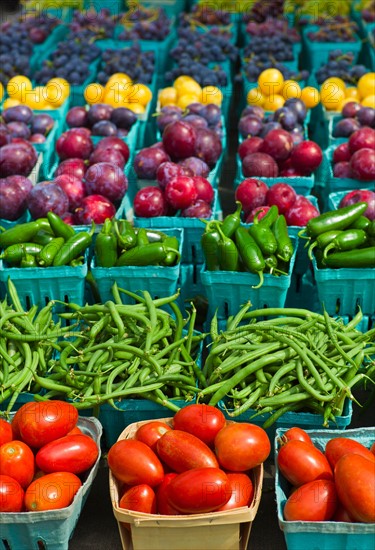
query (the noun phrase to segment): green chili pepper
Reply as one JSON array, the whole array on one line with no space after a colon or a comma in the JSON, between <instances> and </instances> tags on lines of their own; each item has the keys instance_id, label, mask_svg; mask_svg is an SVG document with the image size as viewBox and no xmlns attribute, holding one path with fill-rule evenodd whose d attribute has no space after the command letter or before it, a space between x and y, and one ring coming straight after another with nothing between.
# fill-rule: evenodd
<instances>
[{"instance_id":1,"label":"green chili pepper","mask_svg":"<svg viewBox=\"0 0 375 550\"><path fill-rule=\"evenodd\" d=\"M252 288L260 288L263 283L263 272L265 268L265 262L261 251L255 241L244 227L239 227L235 233L236 242L241 259L246 268L252 273L257 273L260 278L260 283Z\"/></svg>"},{"instance_id":2,"label":"green chili pepper","mask_svg":"<svg viewBox=\"0 0 375 550\"><path fill-rule=\"evenodd\" d=\"M219 262L220 270L229 271L237 271L239 267L239 255L237 247L234 241L223 233L220 223L216 222L217 229L220 236L220 240L218 244L218 258Z\"/></svg>"},{"instance_id":3,"label":"green chili pepper","mask_svg":"<svg viewBox=\"0 0 375 550\"><path fill-rule=\"evenodd\" d=\"M162 261L162 265L168 266L172 266L176 265L177 259L177 254L179 250L179 242L177 238L178 237L171 236L167 236L167 238L163 240L163 244L167 247L175 251L175 252L169 251L171 252L168 252L163 262Z\"/></svg>"},{"instance_id":4,"label":"green chili pepper","mask_svg":"<svg viewBox=\"0 0 375 550\"><path fill-rule=\"evenodd\" d=\"M38 255L37 257L37 261L39 265L48 267L52 265L55 257L65 242L63 237L55 237L52 241L45 245Z\"/></svg>"},{"instance_id":5,"label":"green chili pepper","mask_svg":"<svg viewBox=\"0 0 375 550\"><path fill-rule=\"evenodd\" d=\"M261 250L263 254L268 255L275 254L278 248L278 244L274 235L271 229L267 224L268 223L262 224L263 219L260 223L255 223L249 227L248 231L255 241Z\"/></svg>"},{"instance_id":6,"label":"green chili pepper","mask_svg":"<svg viewBox=\"0 0 375 550\"><path fill-rule=\"evenodd\" d=\"M147 266L155 263L159 263L164 261L169 251L176 254L176 251L165 246L164 243L157 243L151 243L140 247L136 246L122 253L116 262L116 266ZM178 260L181 254L177 253Z\"/></svg>"},{"instance_id":7,"label":"green chili pepper","mask_svg":"<svg viewBox=\"0 0 375 550\"><path fill-rule=\"evenodd\" d=\"M359 247L365 243L367 239L367 235L363 230L359 229L350 229L340 233L329 245L325 247L323 254L324 259L326 259L327 255L330 250L341 251L347 251L355 249Z\"/></svg>"},{"instance_id":8,"label":"green chili pepper","mask_svg":"<svg viewBox=\"0 0 375 550\"><path fill-rule=\"evenodd\" d=\"M313 249L317 247L322 250L327 246L341 233L342 233L342 230L332 230L321 234L317 236L316 240L309 246L308 253L309 258L312 259L313 255L312 253Z\"/></svg>"},{"instance_id":9,"label":"green chili pepper","mask_svg":"<svg viewBox=\"0 0 375 550\"><path fill-rule=\"evenodd\" d=\"M339 252L328 255L324 260L324 266L332 268L371 268L375 267L375 247L361 248L343 252Z\"/></svg>"},{"instance_id":10,"label":"green chili pepper","mask_svg":"<svg viewBox=\"0 0 375 550\"><path fill-rule=\"evenodd\" d=\"M119 247L122 249L127 250L131 248L136 246L137 242L137 236L133 226L129 221L125 220L114 221L115 234L116 232Z\"/></svg>"},{"instance_id":11,"label":"green chili pepper","mask_svg":"<svg viewBox=\"0 0 375 550\"><path fill-rule=\"evenodd\" d=\"M61 266L69 264L73 260L83 252L91 245L92 241L92 235L94 231L95 225L94 223L90 232L82 232L76 233L71 237L67 240L58 252L53 261L53 266Z\"/></svg>"},{"instance_id":12,"label":"green chili pepper","mask_svg":"<svg viewBox=\"0 0 375 550\"><path fill-rule=\"evenodd\" d=\"M278 209L276 205L272 205L264 217L259 220L260 211L258 211L255 215L254 220L254 224L261 224L266 226L271 227L276 220L279 214Z\"/></svg>"},{"instance_id":13,"label":"green chili pepper","mask_svg":"<svg viewBox=\"0 0 375 550\"><path fill-rule=\"evenodd\" d=\"M371 224L371 222L368 218L363 215L362 215L354 221L354 223L349 226L349 229L361 229L365 231L367 231Z\"/></svg>"},{"instance_id":14,"label":"green chili pepper","mask_svg":"<svg viewBox=\"0 0 375 550\"><path fill-rule=\"evenodd\" d=\"M104 267L108 268L114 266L117 260L118 255L117 252L117 239L114 233L113 228L113 223L111 219L106 219L101 230L98 234L96 238L95 245L95 255L96 265L100 267Z\"/></svg>"},{"instance_id":15,"label":"green chili pepper","mask_svg":"<svg viewBox=\"0 0 375 550\"><path fill-rule=\"evenodd\" d=\"M5 248L11 245L15 244L19 244L32 241L34 237L38 232L41 228L41 223L39 219L35 221L29 222L23 224L19 224L6 230L0 234L0 248Z\"/></svg>"},{"instance_id":16,"label":"green chili pepper","mask_svg":"<svg viewBox=\"0 0 375 550\"><path fill-rule=\"evenodd\" d=\"M344 230L354 223L366 210L368 208L368 204L364 202L360 202L352 205L341 208L335 211L331 211L327 212L309 220L306 226L306 233L311 237L315 237L329 230L339 229Z\"/></svg>"},{"instance_id":17,"label":"green chili pepper","mask_svg":"<svg viewBox=\"0 0 375 550\"><path fill-rule=\"evenodd\" d=\"M21 261L25 254L36 255L40 253L43 247L39 244L33 243L20 243L8 246L0 256L0 260L1 259L5 260L8 264L17 264Z\"/></svg>"},{"instance_id":18,"label":"green chili pepper","mask_svg":"<svg viewBox=\"0 0 375 550\"><path fill-rule=\"evenodd\" d=\"M33 267L37 267L36 258L34 255L28 254L26 253L22 259L21 260L20 267L23 268Z\"/></svg>"},{"instance_id":19,"label":"green chili pepper","mask_svg":"<svg viewBox=\"0 0 375 550\"><path fill-rule=\"evenodd\" d=\"M65 241L69 240L76 233L74 229L71 225L65 223L58 215L51 211L47 213L47 218L54 233L56 237L63 237Z\"/></svg>"},{"instance_id":20,"label":"green chili pepper","mask_svg":"<svg viewBox=\"0 0 375 550\"><path fill-rule=\"evenodd\" d=\"M277 242L277 257L285 262L289 262L294 253L294 249L293 244L289 236L288 231L286 220L284 215L279 215L272 228L275 238Z\"/></svg>"},{"instance_id":21,"label":"green chili pepper","mask_svg":"<svg viewBox=\"0 0 375 550\"><path fill-rule=\"evenodd\" d=\"M222 223L221 228L223 234L227 237L231 237L239 226L241 221L241 216L242 206L241 202L237 201L236 202L237 207L235 212L226 216Z\"/></svg>"},{"instance_id":22,"label":"green chili pepper","mask_svg":"<svg viewBox=\"0 0 375 550\"><path fill-rule=\"evenodd\" d=\"M33 238L33 242L41 245L44 246L50 242L55 238L53 234L45 231L46 230L40 230Z\"/></svg>"},{"instance_id":23,"label":"green chili pepper","mask_svg":"<svg viewBox=\"0 0 375 550\"><path fill-rule=\"evenodd\" d=\"M367 234L371 237L375 237L375 220L372 220L370 224L367 229Z\"/></svg>"},{"instance_id":24,"label":"green chili pepper","mask_svg":"<svg viewBox=\"0 0 375 550\"><path fill-rule=\"evenodd\" d=\"M278 264L278 261L275 255L271 254L273 255L265 256L264 258L265 264L268 269L272 269L277 268Z\"/></svg>"},{"instance_id":25,"label":"green chili pepper","mask_svg":"<svg viewBox=\"0 0 375 550\"><path fill-rule=\"evenodd\" d=\"M84 256L80 256L72 260L69 264L70 267L75 267L82 266L84 263Z\"/></svg>"},{"instance_id":26,"label":"green chili pepper","mask_svg":"<svg viewBox=\"0 0 375 550\"><path fill-rule=\"evenodd\" d=\"M150 244L149 241L146 230L145 228L138 228L136 233L137 237L136 247L137 246L138 247L145 246L149 244Z\"/></svg>"},{"instance_id":27,"label":"green chili pepper","mask_svg":"<svg viewBox=\"0 0 375 550\"><path fill-rule=\"evenodd\" d=\"M201 238L201 244L205 260L207 270L212 271L219 270L218 247L221 238L219 233L215 225L212 225L213 222L209 222L206 226L205 232L203 234Z\"/></svg>"},{"instance_id":28,"label":"green chili pepper","mask_svg":"<svg viewBox=\"0 0 375 550\"><path fill-rule=\"evenodd\" d=\"M164 241L167 237L167 235L163 232L155 230L147 229L146 228L146 232L149 242L157 242Z\"/></svg>"}]
</instances>

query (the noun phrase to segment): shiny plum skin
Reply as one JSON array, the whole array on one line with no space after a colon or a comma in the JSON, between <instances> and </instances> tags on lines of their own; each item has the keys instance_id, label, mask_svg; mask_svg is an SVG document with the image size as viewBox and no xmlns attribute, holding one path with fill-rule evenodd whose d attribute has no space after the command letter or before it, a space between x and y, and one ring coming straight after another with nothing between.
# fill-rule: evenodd
<instances>
[{"instance_id":1,"label":"shiny plum skin","mask_svg":"<svg viewBox=\"0 0 375 550\"><path fill-rule=\"evenodd\" d=\"M360 181L375 181L375 148L362 148L353 154L350 160L351 177Z\"/></svg>"},{"instance_id":2,"label":"shiny plum skin","mask_svg":"<svg viewBox=\"0 0 375 550\"><path fill-rule=\"evenodd\" d=\"M76 177L83 180L86 170L87 170L87 166L84 160L82 159L71 158L66 160L59 164L55 172L55 177L65 173L71 176Z\"/></svg>"},{"instance_id":3,"label":"shiny plum skin","mask_svg":"<svg viewBox=\"0 0 375 550\"><path fill-rule=\"evenodd\" d=\"M67 195L58 184L51 182L41 182L34 186L30 192L28 198L28 208L33 219L38 219L47 215L48 211L52 211L60 216L69 210L69 201Z\"/></svg>"},{"instance_id":4,"label":"shiny plum skin","mask_svg":"<svg viewBox=\"0 0 375 550\"><path fill-rule=\"evenodd\" d=\"M69 211L73 212L81 203L86 194L86 189L85 185L82 180L73 176L66 174L62 174L54 179L54 183L58 184L63 190L67 196L69 201Z\"/></svg>"},{"instance_id":5,"label":"shiny plum skin","mask_svg":"<svg viewBox=\"0 0 375 550\"><path fill-rule=\"evenodd\" d=\"M94 150L94 151L90 156L90 165L96 164L102 162L108 162L117 166L123 170L125 166L125 160L121 152L115 149L109 147L104 149L103 147Z\"/></svg>"},{"instance_id":6,"label":"shiny plum skin","mask_svg":"<svg viewBox=\"0 0 375 550\"><path fill-rule=\"evenodd\" d=\"M158 168L161 164L170 160L169 156L164 150L160 148L155 148L149 147L140 150L136 155L133 162L134 171L139 179L155 180Z\"/></svg>"},{"instance_id":7,"label":"shiny plum skin","mask_svg":"<svg viewBox=\"0 0 375 550\"><path fill-rule=\"evenodd\" d=\"M208 203L201 199L197 199L193 204L186 208L181 211L181 217L190 217L207 219L212 216L212 209Z\"/></svg>"},{"instance_id":8,"label":"shiny plum skin","mask_svg":"<svg viewBox=\"0 0 375 550\"><path fill-rule=\"evenodd\" d=\"M62 134L56 143L56 150L58 155L61 160L65 160L69 158L80 158L85 160L89 158L94 148L92 140L86 133L81 131L83 128L78 129L72 129Z\"/></svg>"},{"instance_id":9,"label":"shiny plum skin","mask_svg":"<svg viewBox=\"0 0 375 550\"><path fill-rule=\"evenodd\" d=\"M141 189L137 192L134 201L134 212L136 216L141 217L156 217L164 215L166 211L166 204L164 196L162 190L157 187L153 186L149 186Z\"/></svg>"},{"instance_id":10,"label":"shiny plum skin","mask_svg":"<svg viewBox=\"0 0 375 550\"><path fill-rule=\"evenodd\" d=\"M128 187L128 181L126 176L123 171L119 167L107 162L100 162L89 167L85 175L85 184L87 194L95 194L104 196L113 203L115 203L123 198Z\"/></svg>"},{"instance_id":11,"label":"shiny plum skin","mask_svg":"<svg viewBox=\"0 0 375 550\"><path fill-rule=\"evenodd\" d=\"M97 224L102 224L107 218L112 219L116 213L116 209L112 202L102 195L95 194L84 197L79 207L74 211L75 223L87 225L91 223L92 221Z\"/></svg>"},{"instance_id":12,"label":"shiny plum skin","mask_svg":"<svg viewBox=\"0 0 375 550\"><path fill-rule=\"evenodd\" d=\"M162 139L165 150L172 159L184 159L195 155L195 148L197 136L197 130L189 124L181 120L176 121L168 124L164 130Z\"/></svg>"},{"instance_id":13,"label":"shiny plum skin","mask_svg":"<svg viewBox=\"0 0 375 550\"><path fill-rule=\"evenodd\" d=\"M259 137L255 136L256 137L251 137L246 139L242 141L238 148L238 154L240 157L242 161L245 156L246 156L253 153L259 152L263 143L263 139Z\"/></svg>"},{"instance_id":14,"label":"shiny plum skin","mask_svg":"<svg viewBox=\"0 0 375 550\"><path fill-rule=\"evenodd\" d=\"M278 166L276 162L270 155L263 153L259 152L245 156L242 162L242 169L244 177L278 177Z\"/></svg>"},{"instance_id":15,"label":"shiny plum skin","mask_svg":"<svg viewBox=\"0 0 375 550\"><path fill-rule=\"evenodd\" d=\"M247 178L240 183L235 192L235 199L241 202L243 211L247 214L256 208L262 206L266 204L266 198L268 187L265 183L260 180L253 178Z\"/></svg>"}]
</instances>

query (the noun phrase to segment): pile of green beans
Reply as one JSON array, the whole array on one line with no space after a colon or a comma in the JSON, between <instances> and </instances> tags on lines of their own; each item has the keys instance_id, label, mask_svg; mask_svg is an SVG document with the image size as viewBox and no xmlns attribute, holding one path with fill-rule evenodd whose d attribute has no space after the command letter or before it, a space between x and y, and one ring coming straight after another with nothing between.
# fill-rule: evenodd
<instances>
[{"instance_id":1,"label":"pile of green beans","mask_svg":"<svg viewBox=\"0 0 375 550\"><path fill-rule=\"evenodd\" d=\"M364 371L364 364L370 371L375 351L375 328L363 333L355 328L363 317L360 311L346 326L341 319L331 318L325 311L321 314L302 309L282 308L272 308L249 311L250 303L241 308L237 315L228 319L226 329L219 333L217 318L213 318L210 331L212 343L203 370L207 385L201 387L199 399L215 406L223 400L231 416L236 417L247 412L250 419L263 414L270 414L263 426L267 428L286 412L303 411L322 414L324 427L342 413L345 399L354 399L351 389L364 378L371 379Z\"/></svg>"},{"instance_id":2,"label":"pile of green beans","mask_svg":"<svg viewBox=\"0 0 375 550\"><path fill-rule=\"evenodd\" d=\"M38 378L46 376L55 350L59 350L58 341L62 338L72 336L74 325L67 327L62 327L60 322L55 323L53 319L53 310L54 302L50 302L39 311L37 306L32 306L27 312L23 310L15 286L9 278L8 283L8 295L0 304L0 404L4 404L7 412L11 411L20 394L24 392L37 393L42 389L38 382Z\"/></svg>"}]
</instances>

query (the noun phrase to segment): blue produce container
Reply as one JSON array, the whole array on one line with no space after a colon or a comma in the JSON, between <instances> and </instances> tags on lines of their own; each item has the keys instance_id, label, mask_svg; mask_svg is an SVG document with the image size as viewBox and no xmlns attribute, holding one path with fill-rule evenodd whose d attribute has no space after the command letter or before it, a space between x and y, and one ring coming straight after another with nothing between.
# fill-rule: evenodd
<instances>
[{"instance_id":1,"label":"blue produce container","mask_svg":"<svg viewBox=\"0 0 375 550\"><path fill-rule=\"evenodd\" d=\"M9 548L20 550L28 550L41 548L41 544L45 547L52 550L68 550L70 540L97 473L101 456L100 443L102 432L102 427L99 421L94 417L87 418L79 417L78 425L83 432L93 438L97 444L99 449L98 457L94 465L90 470L81 487L76 494L71 505L63 509L38 512L7 513L0 516L1 548L5 550Z\"/></svg>"},{"instance_id":2,"label":"blue produce container","mask_svg":"<svg viewBox=\"0 0 375 550\"><path fill-rule=\"evenodd\" d=\"M180 264L180 277L179 281L180 295L180 300L182 307L183 307L196 297L199 296L205 297L205 291L204 287L202 283L200 274L203 266L203 264Z\"/></svg>"},{"instance_id":3,"label":"blue produce container","mask_svg":"<svg viewBox=\"0 0 375 550\"><path fill-rule=\"evenodd\" d=\"M179 14L180 12L185 10L186 6L186 0L140 0L140 4L148 7L152 7L156 8L160 7L164 8L167 13L175 16Z\"/></svg>"},{"instance_id":4,"label":"blue produce container","mask_svg":"<svg viewBox=\"0 0 375 550\"><path fill-rule=\"evenodd\" d=\"M362 43L357 36L355 42L315 42L309 39L307 35L310 32L318 31L320 27L316 25L306 25L302 31L303 42L307 53L307 62L312 70L320 69L320 66L328 62L330 51L339 49L345 53L350 52L354 54L354 63L356 63L362 47Z\"/></svg>"},{"instance_id":5,"label":"blue produce container","mask_svg":"<svg viewBox=\"0 0 375 550\"><path fill-rule=\"evenodd\" d=\"M153 299L173 295L177 290L177 286L180 274L180 263L174 266L168 267L155 265L143 266L129 266L105 268L97 266L94 255L91 262L91 271L97 283L102 303L112 299L112 294L111 289L115 281L120 288L135 292L146 290L150 293ZM169 236L177 237L179 241L179 250L182 254L183 244L183 229L165 229L164 232ZM123 294L123 302L132 303L132 299Z\"/></svg>"},{"instance_id":6,"label":"blue produce container","mask_svg":"<svg viewBox=\"0 0 375 550\"><path fill-rule=\"evenodd\" d=\"M277 429L275 444L275 462L276 466L275 485L277 509L279 526L284 534L287 550L300 550L304 548L324 550L372 550L375 546L375 533L374 524L338 522L328 521L322 522L288 521L284 520L283 513L284 507L290 492L290 486L281 473L277 465L277 439L285 433L286 429ZM374 428L366 428L350 429L343 432L339 430L320 430L315 428L306 430L313 442L323 452L327 442L331 439L337 437L348 437L354 439L363 445L369 448L374 440Z\"/></svg>"},{"instance_id":7,"label":"blue produce container","mask_svg":"<svg viewBox=\"0 0 375 550\"><path fill-rule=\"evenodd\" d=\"M289 270L288 275L275 276L271 274L264 274L264 283L260 288L256 289L251 288L259 283L259 276L250 272L218 271L207 271L204 263L201 272L201 280L208 300L209 306L208 319L212 318L217 310L217 319L227 319L228 316L235 315L243 304L250 301L254 309L268 307L284 307L287 294L290 283L295 261L298 245L298 238L291 238L294 245L294 253L290 261Z\"/></svg>"},{"instance_id":8,"label":"blue produce container","mask_svg":"<svg viewBox=\"0 0 375 550\"><path fill-rule=\"evenodd\" d=\"M125 11L126 9L124 0L84 0L83 4L84 10L89 10L93 9L98 12L102 9L110 10L109 11L111 15L116 16Z\"/></svg>"}]
</instances>

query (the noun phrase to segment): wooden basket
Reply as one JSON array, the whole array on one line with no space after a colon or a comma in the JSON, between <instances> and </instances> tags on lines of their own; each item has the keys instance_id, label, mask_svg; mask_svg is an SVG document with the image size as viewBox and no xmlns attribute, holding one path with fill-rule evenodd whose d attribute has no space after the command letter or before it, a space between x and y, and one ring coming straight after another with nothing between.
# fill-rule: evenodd
<instances>
[{"instance_id":1,"label":"wooden basket","mask_svg":"<svg viewBox=\"0 0 375 550\"><path fill-rule=\"evenodd\" d=\"M263 475L263 464L253 469L254 498L250 506L228 511L189 515L165 516L130 511L118 508L119 496L119 484L110 471L109 475L110 493L114 515L117 519L123 550L164 550L168 548L175 550L235 550L246 550L249 539L251 527L259 506L262 491ZM143 421L130 424L121 434L118 440L127 439L132 439L138 428L149 421ZM160 420L172 426L172 418L165 418Z\"/></svg>"}]
</instances>

